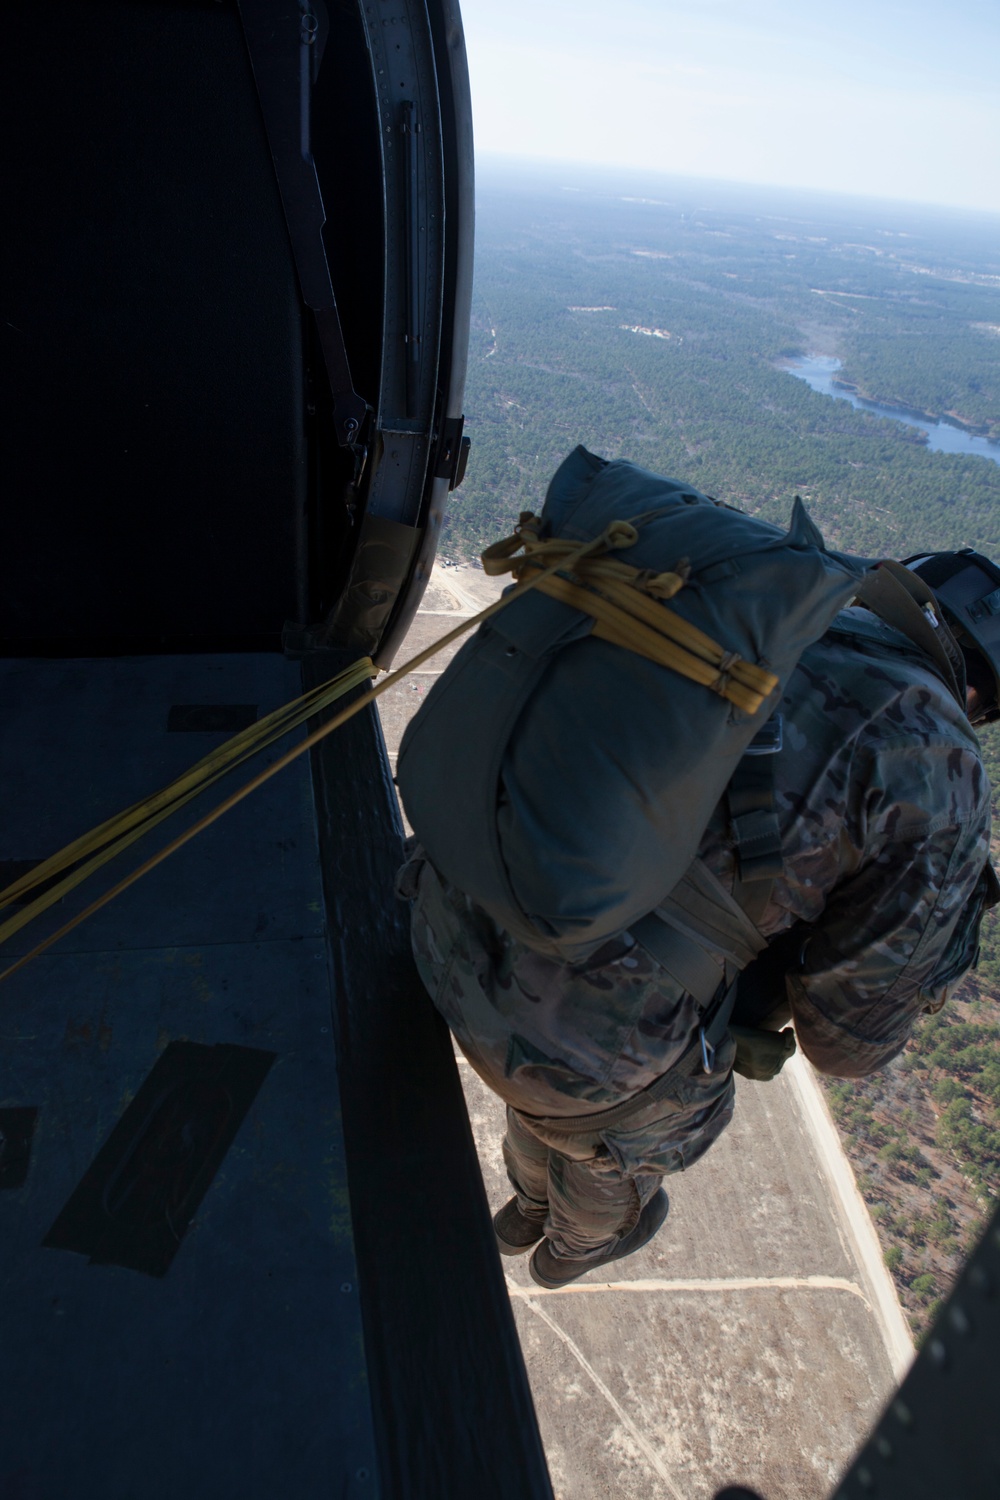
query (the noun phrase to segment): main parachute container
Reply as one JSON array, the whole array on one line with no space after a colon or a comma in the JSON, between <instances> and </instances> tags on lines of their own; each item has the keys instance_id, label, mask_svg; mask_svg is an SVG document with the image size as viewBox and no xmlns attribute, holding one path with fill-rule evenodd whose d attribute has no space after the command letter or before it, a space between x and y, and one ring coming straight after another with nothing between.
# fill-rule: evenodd
<instances>
[{"instance_id":1,"label":"main parachute container","mask_svg":"<svg viewBox=\"0 0 1000 1500\"><path fill-rule=\"evenodd\" d=\"M748 743L769 716L803 650L824 633L838 611L850 602L869 563L829 551L797 498L788 532L739 512L679 482L659 477L624 461L606 462L578 446L553 477L543 511L543 533L586 542L617 518L638 526L638 542L614 557L637 568L663 571L689 564L689 581L668 607L725 648L777 675L780 686L752 716L704 686L609 642L590 637L593 618L568 604L531 591L483 625L443 674L403 738L397 777L408 817L434 865L514 936L539 951L575 963L653 909L671 891L696 853L704 829Z\"/></svg>"}]
</instances>

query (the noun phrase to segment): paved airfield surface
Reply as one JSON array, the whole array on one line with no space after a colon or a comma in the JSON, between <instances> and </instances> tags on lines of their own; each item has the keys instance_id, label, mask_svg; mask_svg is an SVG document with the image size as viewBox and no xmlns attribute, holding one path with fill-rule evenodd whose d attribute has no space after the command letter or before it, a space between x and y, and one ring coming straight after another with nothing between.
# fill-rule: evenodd
<instances>
[{"instance_id":1,"label":"paved airfield surface","mask_svg":"<svg viewBox=\"0 0 1000 1500\"><path fill-rule=\"evenodd\" d=\"M525 1257L503 1260L557 1500L710 1500L724 1483L748 1483L769 1500L824 1500L912 1357L912 1347L869 1220L808 1065L800 1059L769 1085L738 1080L737 1118L720 1142L691 1172L666 1179L671 1214L648 1247L555 1293L532 1284ZM468 567L438 566L397 665L497 596L501 584ZM460 1069L491 1207L498 1208L510 1195L500 1153L503 1108L461 1058ZM455 647L381 698L385 736L393 760L405 726Z\"/></svg>"}]
</instances>

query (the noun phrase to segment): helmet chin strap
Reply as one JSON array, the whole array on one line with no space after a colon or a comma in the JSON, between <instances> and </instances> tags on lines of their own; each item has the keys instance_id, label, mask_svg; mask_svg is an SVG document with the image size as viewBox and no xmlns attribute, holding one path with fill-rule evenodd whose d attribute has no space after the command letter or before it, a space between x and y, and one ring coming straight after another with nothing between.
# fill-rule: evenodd
<instances>
[{"instance_id":1,"label":"helmet chin strap","mask_svg":"<svg viewBox=\"0 0 1000 1500\"><path fill-rule=\"evenodd\" d=\"M961 709L967 711L964 655L943 616L933 591L920 576L903 564L887 559L862 577L856 598L886 623L898 630L926 654Z\"/></svg>"}]
</instances>

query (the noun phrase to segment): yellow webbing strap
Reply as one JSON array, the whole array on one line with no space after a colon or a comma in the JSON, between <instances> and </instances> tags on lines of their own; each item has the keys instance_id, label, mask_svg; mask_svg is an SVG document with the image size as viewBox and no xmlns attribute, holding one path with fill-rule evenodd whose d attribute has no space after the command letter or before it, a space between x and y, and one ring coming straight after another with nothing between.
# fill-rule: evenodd
<instances>
[{"instance_id":1,"label":"yellow webbing strap","mask_svg":"<svg viewBox=\"0 0 1000 1500\"><path fill-rule=\"evenodd\" d=\"M0 974L0 983L110 901L290 763L448 645L534 587L593 616L594 635L651 659L709 688L753 715L778 684L776 676L728 651L664 605L687 581L686 561L661 574L633 568L604 555L634 545L645 517L611 523L599 537L579 543L560 538L540 539L538 518L526 511L515 533L482 553L484 569L491 576L512 572L517 585L488 608L465 620L316 729ZM50 882L54 882L19 912L0 924L0 943L14 935L91 875L232 770L374 676L376 669L366 656L330 680L232 737L169 785L78 838L0 892L0 910Z\"/></svg>"},{"instance_id":2,"label":"yellow webbing strap","mask_svg":"<svg viewBox=\"0 0 1000 1500\"><path fill-rule=\"evenodd\" d=\"M510 572L520 581L558 557L563 565L557 574L548 568L538 583L541 591L591 615L595 620L593 635L635 652L711 689L753 716L777 686L779 679L772 673L728 651L664 604L683 587L687 576L686 562L678 563L674 571L655 573L602 557L584 558L570 568L568 559L574 545L562 538L540 539L538 517L523 512L517 532L482 553L485 572L494 575ZM634 525L620 523L618 547L633 545L638 535Z\"/></svg>"},{"instance_id":3,"label":"yellow webbing strap","mask_svg":"<svg viewBox=\"0 0 1000 1500\"><path fill-rule=\"evenodd\" d=\"M299 726L306 719L376 674L371 659L364 657L330 681L271 713L226 741L167 786L102 823L39 864L0 893L0 910L10 905L44 884L54 882L47 891L0 925L0 943L14 935L106 863L236 767Z\"/></svg>"},{"instance_id":4,"label":"yellow webbing strap","mask_svg":"<svg viewBox=\"0 0 1000 1500\"><path fill-rule=\"evenodd\" d=\"M64 877L0 927L0 943L16 933L91 874L236 766L373 676L375 668L366 656L337 676L236 735L169 786L98 826L31 870L27 875L0 891L0 910L66 870ZM8 978L164 860L277 773L451 643L536 586L561 567L573 567L590 555L633 543L635 534L630 527L631 540L622 540L621 522L614 522L597 538L575 545L491 605L467 619L368 690L259 773L0 974L0 982Z\"/></svg>"}]
</instances>

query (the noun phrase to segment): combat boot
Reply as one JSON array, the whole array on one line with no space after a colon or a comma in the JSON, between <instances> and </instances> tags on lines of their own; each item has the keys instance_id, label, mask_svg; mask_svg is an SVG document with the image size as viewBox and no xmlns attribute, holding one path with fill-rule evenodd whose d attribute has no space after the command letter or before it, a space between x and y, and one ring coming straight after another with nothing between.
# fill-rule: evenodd
<instances>
[{"instance_id":1,"label":"combat boot","mask_svg":"<svg viewBox=\"0 0 1000 1500\"><path fill-rule=\"evenodd\" d=\"M543 1235L547 1209L543 1206L526 1214L520 1209L517 1197L513 1197L495 1215L493 1221L498 1250L503 1255L518 1255L532 1248Z\"/></svg>"},{"instance_id":2,"label":"combat boot","mask_svg":"<svg viewBox=\"0 0 1000 1500\"><path fill-rule=\"evenodd\" d=\"M538 1246L529 1263L529 1272L535 1283L547 1289L556 1289L566 1285L589 1272L628 1255L645 1245L658 1231L667 1215L669 1202L667 1193L661 1188L644 1207L634 1228L626 1234L611 1248L599 1257L588 1259L557 1257L546 1239Z\"/></svg>"}]
</instances>

